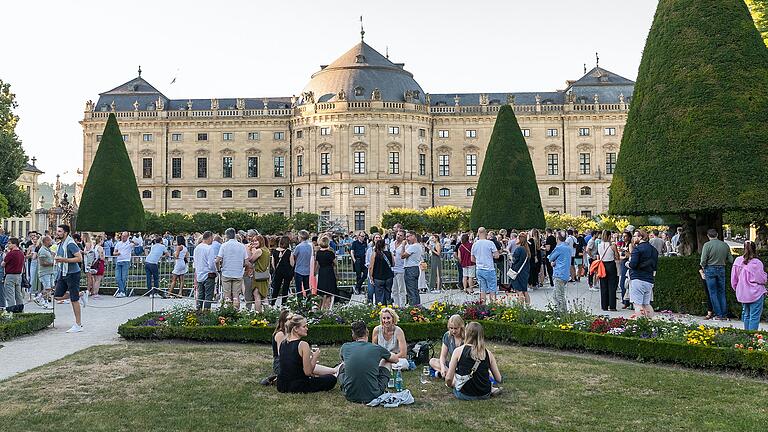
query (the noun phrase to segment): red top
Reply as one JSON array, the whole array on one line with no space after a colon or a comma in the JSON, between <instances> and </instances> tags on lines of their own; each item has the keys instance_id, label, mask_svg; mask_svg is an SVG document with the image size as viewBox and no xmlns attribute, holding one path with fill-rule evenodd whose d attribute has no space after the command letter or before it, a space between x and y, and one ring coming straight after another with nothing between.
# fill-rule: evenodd
<instances>
[{"instance_id":1,"label":"red top","mask_svg":"<svg viewBox=\"0 0 768 432\"><path fill-rule=\"evenodd\" d=\"M7 253L4 259L5 264L5 274L21 274L24 268L24 263L25 257L23 251L16 249Z\"/></svg>"},{"instance_id":2,"label":"red top","mask_svg":"<svg viewBox=\"0 0 768 432\"><path fill-rule=\"evenodd\" d=\"M472 241L465 243L461 243L458 247L459 254L460 260L460 265L463 267L469 267L475 265L471 260Z\"/></svg>"}]
</instances>

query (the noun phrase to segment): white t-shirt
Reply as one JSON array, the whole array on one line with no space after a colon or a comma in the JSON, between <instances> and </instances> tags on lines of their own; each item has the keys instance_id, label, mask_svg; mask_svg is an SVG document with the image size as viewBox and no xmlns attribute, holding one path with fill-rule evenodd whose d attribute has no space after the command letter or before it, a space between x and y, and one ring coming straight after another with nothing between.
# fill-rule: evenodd
<instances>
[{"instance_id":1,"label":"white t-shirt","mask_svg":"<svg viewBox=\"0 0 768 432\"><path fill-rule=\"evenodd\" d=\"M139 236L135 236L132 240L136 247L143 247L144 243L143 238Z\"/></svg>"},{"instance_id":2,"label":"white t-shirt","mask_svg":"<svg viewBox=\"0 0 768 432\"><path fill-rule=\"evenodd\" d=\"M395 273L404 273L404 260L401 256L401 252L403 244L404 243L400 243L399 247L395 247L396 241L394 240L389 244L389 249L392 254L394 258L394 262L391 270Z\"/></svg>"},{"instance_id":3,"label":"white t-shirt","mask_svg":"<svg viewBox=\"0 0 768 432\"><path fill-rule=\"evenodd\" d=\"M576 240L574 236L570 235L568 235L566 239L565 243L568 244L571 249L571 257L575 257L576 255L576 247L575 249Z\"/></svg>"},{"instance_id":4,"label":"white t-shirt","mask_svg":"<svg viewBox=\"0 0 768 432\"><path fill-rule=\"evenodd\" d=\"M470 253L475 257L475 264L478 270L494 270L493 253L498 251L497 247L492 241L485 239L479 239L474 242Z\"/></svg>"},{"instance_id":5,"label":"white t-shirt","mask_svg":"<svg viewBox=\"0 0 768 432\"><path fill-rule=\"evenodd\" d=\"M416 243L407 245L405 250L409 255L404 261L404 268L418 266L423 259L423 253L424 249L420 243L416 242Z\"/></svg>"},{"instance_id":6,"label":"white t-shirt","mask_svg":"<svg viewBox=\"0 0 768 432\"><path fill-rule=\"evenodd\" d=\"M244 274L244 262L247 256L246 246L234 239L230 239L223 244L220 248L217 256L222 258L221 273L223 277L232 278L242 278Z\"/></svg>"},{"instance_id":7,"label":"white t-shirt","mask_svg":"<svg viewBox=\"0 0 768 432\"><path fill-rule=\"evenodd\" d=\"M119 262L126 261L130 261L131 259L132 245L130 241L122 242L124 241L117 241L114 245L112 255L117 256L116 261Z\"/></svg>"}]
</instances>

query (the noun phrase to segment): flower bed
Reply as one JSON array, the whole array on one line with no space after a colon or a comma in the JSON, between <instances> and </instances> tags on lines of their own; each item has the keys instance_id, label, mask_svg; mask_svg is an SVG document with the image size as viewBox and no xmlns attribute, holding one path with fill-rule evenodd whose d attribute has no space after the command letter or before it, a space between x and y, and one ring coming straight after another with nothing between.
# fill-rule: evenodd
<instances>
[{"instance_id":1,"label":"flower bed","mask_svg":"<svg viewBox=\"0 0 768 432\"><path fill-rule=\"evenodd\" d=\"M43 329L49 326L53 323L54 317L54 313L23 313L13 314L0 309L0 341L9 339L26 334L32 333Z\"/></svg>"},{"instance_id":2,"label":"flower bed","mask_svg":"<svg viewBox=\"0 0 768 432\"><path fill-rule=\"evenodd\" d=\"M536 310L515 304L483 304L474 302L461 305L435 303L429 307L395 307L401 319L398 325L402 327L409 341L428 339L439 340L446 329L446 321L453 314L460 314L465 320L482 322L488 339L512 343L605 353L643 361L667 362L696 367L749 370L768 374L768 347L764 342L768 334L737 329L710 327L662 315L658 318L631 320L592 315L579 309L563 314ZM172 338L211 341L270 343L273 329L270 325L276 321L279 309L267 309L262 313L245 313L226 307L210 312L198 312L186 307L178 306L166 311L147 314L129 321L119 327L118 332L127 339L163 339ZM314 343L329 344L347 342L351 337L349 322L363 319L372 327L378 324L380 305L348 305L328 311L317 311L317 298L291 301L290 308L307 317L310 326L307 340Z\"/></svg>"}]
</instances>

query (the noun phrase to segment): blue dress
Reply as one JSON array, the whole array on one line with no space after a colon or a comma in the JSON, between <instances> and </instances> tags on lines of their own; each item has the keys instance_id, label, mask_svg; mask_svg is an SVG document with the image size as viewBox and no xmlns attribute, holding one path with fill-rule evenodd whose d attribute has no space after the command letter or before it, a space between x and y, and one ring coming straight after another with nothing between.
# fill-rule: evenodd
<instances>
[{"instance_id":1,"label":"blue dress","mask_svg":"<svg viewBox=\"0 0 768 432\"><path fill-rule=\"evenodd\" d=\"M518 272L517 278L511 281L511 289L520 292L527 292L530 267L529 263L523 264L527 256L527 245L522 245L522 246L515 248L512 255L512 261L511 268Z\"/></svg>"}]
</instances>

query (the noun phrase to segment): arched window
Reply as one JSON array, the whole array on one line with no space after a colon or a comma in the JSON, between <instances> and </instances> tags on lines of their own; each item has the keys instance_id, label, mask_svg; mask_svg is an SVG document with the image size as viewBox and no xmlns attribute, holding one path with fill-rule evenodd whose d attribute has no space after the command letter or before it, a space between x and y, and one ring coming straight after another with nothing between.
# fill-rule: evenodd
<instances>
[{"instance_id":1,"label":"arched window","mask_svg":"<svg viewBox=\"0 0 768 432\"><path fill-rule=\"evenodd\" d=\"M303 196L303 192L301 188L297 188L295 192L295 196L297 197L301 197Z\"/></svg>"},{"instance_id":2,"label":"arched window","mask_svg":"<svg viewBox=\"0 0 768 432\"><path fill-rule=\"evenodd\" d=\"M580 189L580 195L583 196L590 196L591 194L591 188L587 186L585 186Z\"/></svg>"},{"instance_id":3,"label":"arched window","mask_svg":"<svg viewBox=\"0 0 768 432\"><path fill-rule=\"evenodd\" d=\"M473 197L475 194L476 190L477 189L469 187L471 188L467 188L466 193L466 195L469 197Z\"/></svg>"},{"instance_id":4,"label":"arched window","mask_svg":"<svg viewBox=\"0 0 768 432\"><path fill-rule=\"evenodd\" d=\"M181 191L179 190L172 190L171 194L171 198L176 199L180 199L181 197Z\"/></svg>"},{"instance_id":5,"label":"arched window","mask_svg":"<svg viewBox=\"0 0 768 432\"><path fill-rule=\"evenodd\" d=\"M254 198L258 197L258 191L255 189L249 189L247 193L248 198Z\"/></svg>"},{"instance_id":6,"label":"arched window","mask_svg":"<svg viewBox=\"0 0 768 432\"><path fill-rule=\"evenodd\" d=\"M400 195L400 190L399 186L391 186L390 189L390 194L393 195Z\"/></svg>"},{"instance_id":7,"label":"arched window","mask_svg":"<svg viewBox=\"0 0 768 432\"><path fill-rule=\"evenodd\" d=\"M330 196L330 191L329 187L325 187L325 186L320 189L320 195L325 197Z\"/></svg>"},{"instance_id":8,"label":"arched window","mask_svg":"<svg viewBox=\"0 0 768 432\"><path fill-rule=\"evenodd\" d=\"M143 199L147 199L152 198L152 192L149 190L143 190L142 193L142 197Z\"/></svg>"},{"instance_id":9,"label":"arched window","mask_svg":"<svg viewBox=\"0 0 768 432\"><path fill-rule=\"evenodd\" d=\"M559 188L555 187L550 187L548 190L548 195L551 196L559 196Z\"/></svg>"},{"instance_id":10,"label":"arched window","mask_svg":"<svg viewBox=\"0 0 768 432\"><path fill-rule=\"evenodd\" d=\"M441 188L439 191L439 196L442 197L449 197L450 195L450 189L446 188Z\"/></svg>"},{"instance_id":11,"label":"arched window","mask_svg":"<svg viewBox=\"0 0 768 432\"><path fill-rule=\"evenodd\" d=\"M364 88L360 86L356 86L354 89L355 96L362 96L364 93Z\"/></svg>"},{"instance_id":12,"label":"arched window","mask_svg":"<svg viewBox=\"0 0 768 432\"><path fill-rule=\"evenodd\" d=\"M274 197L277 198L284 198L284 189L280 188L276 189L274 189Z\"/></svg>"},{"instance_id":13,"label":"arched window","mask_svg":"<svg viewBox=\"0 0 768 432\"><path fill-rule=\"evenodd\" d=\"M420 190L420 196L427 196L427 189L426 187L422 187Z\"/></svg>"},{"instance_id":14,"label":"arched window","mask_svg":"<svg viewBox=\"0 0 768 432\"><path fill-rule=\"evenodd\" d=\"M226 189L222 191L222 198L231 198L233 197L233 193L232 190L228 189Z\"/></svg>"},{"instance_id":15,"label":"arched window","mask_svg":"<svg viewBox=\"0 0 768 432\"><path fill-rule=\"evenodd\" d=\"M197 198L207 198L207 191L205 190L198 190L197 193Z\"/></svg>"}]
</instances>

